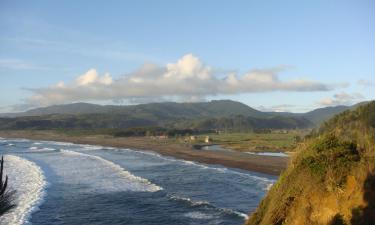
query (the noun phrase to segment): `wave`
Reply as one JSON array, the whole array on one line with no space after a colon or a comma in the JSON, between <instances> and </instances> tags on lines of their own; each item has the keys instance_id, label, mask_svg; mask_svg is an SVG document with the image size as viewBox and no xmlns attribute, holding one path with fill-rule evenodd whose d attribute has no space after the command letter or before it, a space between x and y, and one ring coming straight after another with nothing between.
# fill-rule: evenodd
<instances>
[{"instance_id":1,"label":"wave","mask_svg":"<svg viewBox=\"0 0 375 225\"><path fill-rule=\"evenodd\" d=\"M212 219L213 217L214 216L210 215L197 211L192 211L194 212L189 212L184 214L183 216L193 219L204 219L202 220Z\"/></svg>"},{"instance_id":2,"label":"wave","mask_svg":"<svg viewBox=\"0 0 375 225\"><path fill-rule=\"evenodd\" d=\"M28 148L31 152L37 152L41 153L44 152L42 153L47 152L53 152L58 151L57 149L53 148L43 147L45 148L40 148L33 146ZM25 152L23 153L27 153L29 152Z\"/></svg>"},{"instance_id":3,"label":"wave","mask_svg":"<svg viewBox=\"0 0 375 225\"><path fill-rule=\"evenodd\" d=\"M179 201L187 203L192 206L203 206L205 205L209 206L213 206L207 201L195 201L187 197L183 197L172 195L171 195L168 197L172 200Z\"/></svg>"},{"instance_id":4,"label":"wave","mask_svg":"<svg viewBox=\"0 0 375 225\"><path fill-rule=\"evenodd\" d=\"M191 199L187 197L183 197L172 195L171 195L168 197L172 200L184 202L193 207L195 207L206 206L214 209L215 210L220 212L221 213L232 215L236 215L236 216L244 218L246 220L248 219L248 215L247 215L244 213L230 209L217 207L211 204L210 202L206 201L196 201ZM190 214L189 214L190 216L192 215Z\"/></svg>"},{"instance_id":5,"label":"wave","mask_svg":"<svg viewBox=\"0 0 375 225\"><path fill-rule=\"evenodd\" d=\"M257 180L264 182L265 184L264 190L268 190L268 186L273 184L276 180L250 174L237 171L228 168L222 167L218 167L207 165L208 164L199 163L192 161L180 159L177 159L173 157L168 156L164 156L158 153L152 151L138 150L131 149L127 148L114 148L110 147L110 148L100 146L102 149L120 151L125 151L140 154L146 155L159 158L168 161L173 162L177 162L182 163L186 165L190 165L198 167L202 169L206 169L215 170L222 173L226 173L235 174L240 176ZM93 148L96 146L92 146Z\"/></svg>"},{"instance_id":6,"label":"wave","mask_svg":"<svg viewBox=\"0 0 375 225\"><path fill-rule=\"evenodd\" d=\"M44 174L39 166L38 167L35 163L20 157L11 155L6 155L5 158L6 163L3 165L5 166L4 170L9 178L9 188L16 191L16 197L15 201L17 206L9 213L4 215L1 219L0 224L4 225L13 224L11 225L25 224L29 224L29 218L33 212L39 209L38 207L42 202L46 194L45 189L47 185Z\"/></svg>"},{"instance_id":7,"label":"wave","mask_svg":"<svg viewBox=\"0 0 375 225\"><path fill-rule=\"evenodd\" d=\"M63 149L60 151L66 156L84 157L84 158L101 162L104 166L110 168L111 170L116 172L116 174L122 177L122 181L119 181L122 185L115 184L111 187L107 184L107 188L109 187L116 191L122 191L126 190L137 191L143 191L154 192L162 190L163 188L157 185L152 183L148 180L144 178L136 176L125 170L120 166L110 161L95 155L91 155L79 152ZM99 167L101 165L95 164L95 167ZM103 176L107 176L104 173ZM87 166L92 166L91 164ZM125 177L125 182L123 181ZM79 170L79 168L76 169ZM103 169L105 168L100 168ZM105 171L100 171L103 172ZM93 174L96 175L98 174Z\"/></svg>"}]
</instances>

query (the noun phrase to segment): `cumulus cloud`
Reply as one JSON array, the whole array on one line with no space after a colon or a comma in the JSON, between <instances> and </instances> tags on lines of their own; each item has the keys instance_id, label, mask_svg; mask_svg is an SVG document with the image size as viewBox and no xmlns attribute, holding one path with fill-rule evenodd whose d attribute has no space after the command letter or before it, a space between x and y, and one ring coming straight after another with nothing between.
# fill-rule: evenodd
<instances>
[{"instance_id":1,"label":"cumulus cloud","mask_svg":"<svg viewBox=\"0 0 375 225\"><path fill-rule=\"evenodd\" d=\"M337 93L332 96L334 97L331 97L325 98L319 101L318 100L318 105L325 106L347 105L351 105L364 99L363 95L362 95L359 93L354 93L350 94L343 92L339 93Z\"/></svg>"},{"instance_id":2,"label":"cumulus cloud","mask_svg":"<svg viewBox=\"0 0 375 225\"><path fill-rule=\"evenodd\" d=\"M295 91L299 92L308 91L327 91L333 89L334 86L306 79L286 80L280 79L279 74L288 68L283 67L279 67L268 69L260 69L252 70L247 73L242 75L233 72L229 73L223 78L219 78L215 74L214 70L210 66L206 65L198 58L191 54L187 54L174 63L169 63L162 67L154 64L146 64L135 71L115 79L108 73L100 76L95 69L91 69L74 80L68 83L62 81L54 85L47 87L32 89L33 94L26 102L38 105L45 105L83 101L108 100L116 101L145 102L154 101L158 99L168 100L169 99L186 101L201 100L208 96L231 94L260 92L283 91Z\"/></svg>"}]
</instances>

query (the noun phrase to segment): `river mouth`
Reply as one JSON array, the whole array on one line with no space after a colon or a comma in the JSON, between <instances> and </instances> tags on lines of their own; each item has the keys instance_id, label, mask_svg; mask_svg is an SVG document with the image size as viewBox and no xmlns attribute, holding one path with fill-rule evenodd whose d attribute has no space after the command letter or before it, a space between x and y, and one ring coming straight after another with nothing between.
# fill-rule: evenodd
<instances>
[{"instance_id":1,"label":"river mouth","mask_svg":"<svg viewBox=\"0 0 375 225\"><path fill-rule=\"evenodd\" d=\"M245 153L254 155L267 156L282 157L289 157L289 155L285 153L281 152L245 152Z\"/></svg>"},{"instance_id":2,"label":"river mouth","mask_svg":"<svg viewBox=\"0 0 375 225\"><path fill-rule=\"evenodd\" d=\"M222 147L224 146L214 144L210 145L209 144L207 145L194 145L194 149L196 150L207 151L212 151L231 152L236 152L228 148ZM263 152L239 152L241 153L254 155L265 156L284 157L289 157L289 155L283 152L272 151L272 152L265 151Z\"/></svg>"}]
</instances>

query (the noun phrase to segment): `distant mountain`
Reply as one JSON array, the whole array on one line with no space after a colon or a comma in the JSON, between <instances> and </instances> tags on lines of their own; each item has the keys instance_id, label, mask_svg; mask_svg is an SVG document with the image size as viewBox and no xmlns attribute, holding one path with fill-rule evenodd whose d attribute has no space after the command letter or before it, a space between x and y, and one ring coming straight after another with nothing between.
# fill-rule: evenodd
<instances>
[{"instance_id":1,"label":"distant mountain","mask_svg":"<svg viewBox=\"0 0 375 225\"><path fill-rule=\"evenodd\" d=\"M186 129L184 128L203 129L220 129L224 128L234 130L247 130L271 128L286 129L303 128L310 127L314 124L303 118L298 118L273 115L256 110L244 104L238 102L227 100L221 100L219 101L193 103L176 103L172 102L156 103L126 106L105 106L83 103L78 103L63 105L58 105L35 109L22 113L13 114L9 117L0 119L0 129L43 129L66 128L85 129L108 128L117 128L124 129L136 127L148 127L153 126Z\"/></svg>"},{"instance_id":2,"label":"distant mountain","mask_svg":"<svg viewBox=\"0 0 375 225\"><path fill-rule=\"evenodd\" d=\"M183 117L189 117L222 116L240 115L258 117L267 117L268 115L262 112L252 108L242 103L229 100L216 100L208 102L186 103L165 102L123 106L117 105L100 105L85 103L74 103L70 104L56 105L29 110L25 112L0 114L0 117L12 117L33 116L37 116L55 114L102 114L107 113L131 115L135 113L146 114L155 116L176 117L174 116Z\"/></svg>"},{"instance_id":3,"label":"distant mountain","mask_svg":"<svg viewBox=\"0 0 375 225\"><path fill-rule=\"evenodd\" d=\"M321 108L316 109L306 113L304 113L301 115L315 124L319 124L324 121L325 121L342 112L351 108L349 106L345 106L339 105L341 106L336 106Z\"/></svg>"},{"instance_id":4,"label":"distant mountain","mask_svg":"<svg viewBox=\"0 0 375 225\"><path fill-rule=\"evenodd\" d=\"M61 105L56 105L40 108L33 109L22 113L4 114L0 114L3 119L0 119L0 129L23 128L47 129L48 127L55 128L63 127L68 128L124 128L140 126L161 126L199 128L205 127L213 128L228 127L232 129L239 129L244 127L249 129L268 128L277 128L286 129L311 127L328 119L339 113L351 108L347 106L340 106L321 108L305 113L289 113L267 112L259 111L239 102L228 100L215 100L217 101L190 103L181 103L169 102L122 106L118 105L100 105L85 103L77 103Z\"/></svg>"}]
</instances>

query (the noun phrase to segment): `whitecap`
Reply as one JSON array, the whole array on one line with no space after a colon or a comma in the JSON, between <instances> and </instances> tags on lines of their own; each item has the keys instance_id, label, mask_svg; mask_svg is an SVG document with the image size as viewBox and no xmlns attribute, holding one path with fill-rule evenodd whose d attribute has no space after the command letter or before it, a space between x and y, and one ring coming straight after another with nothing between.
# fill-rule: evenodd
<instances>
[{"instance_id":1,"label":"whitecap","mask_svg":"<svg viewBox=\"0 0 375 225\"><path fill-rule=\"evenodd\" d=\"M172 195L169 198L173 200L186 202L188 204L192 206L207 206L211 207L217 211L227 214L233 214L240 217L245 218L243 219L247 220L249 216L244 213L230 209L217 207L211 204L210 202L206 201L199 201L193 200L187 197L183 197Z\"/></svg>"},{"instance_id":2,"label":"whitecap","mask_svg":"<svg viewBox=\"0 0 375 225\"><path fill-rule=\"evenodd\" d=\"M62 175L74 171L74 176L70 177L73 183L79 182L87 184L90 188L87 190L95 190L93 191L104 190L105 192L118 191L140 191L155 192L163 189L159 186L152 183L148 180L144 178L136 176L125 170L120 166L112 162L98 156L96 156L74 151L62 149L61 151L64 157L56 161L56 163L61 163L65 165L70 165L70 167L61 166L57 171L57 173L62 173ZM77 167L70 168L75 165Z\"/></svg>"},{"instance_id":3,"label":"whitecap","mask_svg":"<svg viewBox=\"0 0 375 225\"><path fill-rule=\"evenodd\" d=\"M249 218L247 214L241 212L226 208L219 208L219 211L229 214L234 214L245 219L245 220L249 220L247 219Z\"/></svg>"},{"instance_id":4,"label":"whitecap","mask_svg":"<svg viewBox=\"0 0 375 225\"><path fill-rule=\"evenodd\" d=\"M202 220L212 219L213 217L214 216L210 215L200 212L196 211L192 212L189 212L184 214L184 216L192 219L204 219Z\"/></svg>"},{"instance_id":5,"label":"whitecap","mask_svg":"<svg viewBox=\"0 0 375 225\"><path fill-rule=\"evenodd\" d=\"M16 190L15 197L15 202L17 206L9 213L2 216L0 224L5 225L13 224L11 225L27 224L29 223L29 219L32 213L40 208L37 207L42 203L42 201L45 195L45 189L47 185L44 174L43 173L39 166L32 162L20 157L11 155L7 155L3 158L5 159L4 168L5 173L9 176L9 190Z\"/></svg>"},{"instance_id":6,"label":"whitecap","mask_svg":"<svg viewBox=\"0 0 375 225\"><path fill-rule=\"evenodd\" d=\"M183 197L179 196L171 195L169 198L172 200L185 202L192 206L197 206L208 205L212 205L207 201L195 201L187 197Z\"/></svg>"},{"instance_id":7,"label":"whitecap","mask_svg":"<svg viewBox=\"0 0 375 225\"><path fill-rule=\"evenodd\" d=\"M46 148L42 148L41 150L48 151L53 151L57 150L53 148L44 147Z\"/></svg>"}]
</instances>

